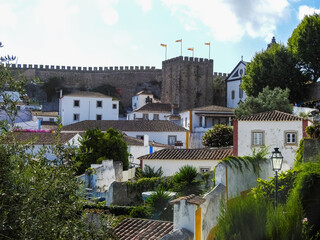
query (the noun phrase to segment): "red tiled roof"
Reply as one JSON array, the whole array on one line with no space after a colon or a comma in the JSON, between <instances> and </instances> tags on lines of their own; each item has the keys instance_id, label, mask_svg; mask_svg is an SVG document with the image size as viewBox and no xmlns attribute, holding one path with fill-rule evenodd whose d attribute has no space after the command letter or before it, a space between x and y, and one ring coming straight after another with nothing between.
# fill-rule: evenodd
<instances>
[{"instance_id":1,"label":"red tiled roof","mask_svg":"<svg viewBox=\"0 0 320 240\"><path fill-rule=\"evenodd\" d=\"M287 113L281 112L276 110L272 110L274 111L271 111L260 113L255 114L247 116L240 117L238 120L241 121L302 121L303 119L304 118L300 117Z\"/></svg>"},{"instance_id":2,"label":"red tiled roof","mask_svg":"<svg viewBox=\"0 0 320 240\"><path fill-rule=\"evenodd\" d=\"M81 97L87 97L104 98L113 98L110 96L108 96L104 94L98 92L82 91L78 91L76 92L75 92L64 95L62 96Z\"/></svg>"},{"instance_id":3,"label":"red tiled roof","mask_svg":"<svg viewBox=\"0 0 320 240\"><path fill-rule=\"evenodd\" d=\"M190 194L192 195L180 197L171 201L171 202L169 203L174 204L180 203L181 200L186 200L187 203L194 204L199 206L200 205L206 201L206 199L195 195L196 194Z\"/></svg>"},{"instance_id":4,"label":"red tiled roof","mask_svg":"<svg viewBox=\"0 0 320 240\"><path fill-rule=\"evenodd\" d=\"M160 112L171 113L171 104L163 103L148 103L137 109L132 112Z\"/></svg>"},{"instance_id":5,"label":"red tiled roof","mask_svg":"<svg viewBox=\"0 0 320 240\"><path fill-rule=\"evenodd\" d=\"M36 132L14 132L13 134L14 142L19 142L24 143L32 141L32 143L39 145L49 145L57 143L64 144L71 140L76 134L77 133L61 133L59 134L59 138L56 137L58 136L54 133ZM12 142L12 138L8 138L3 141Z\"/></svg>"},{"instance_id":6,"label":"red tiled roof","mask_svg":"<svg viewBox=\"0 0 320 240\"><path fill-rule=\"evenodd\" d=\"M197 149L163 149L150 154L139 157L138 159L159 160L221 160L226 157L232 155L233 148L229 147L230 148L221 148L211 149L207 148Z\"/></svg>"},{"instance_id":7,"label":"red tiled roof","mask_svg":"<svg viewBox=\"0 0 320 240\"><path fill-rule=\"evenodd\" d=\"M214 105L210 105L208 106L204 106L192 109L194 111L208 111L223 112L234 113L234 109L233 108L229 108L221 106Z\"/></svg>"},{"instance_id":8,"label":"red tiled roof","mask_svg":"<svg viewBox=\"0 0 320 240\"><path fill-rule=\"evenodd\" d=\"M66 131L78 132L85 131L91 129L97 128L102 131L106 131L111 127L117 130L122 131L146 132L187 132L186 129L170 121L160 120L120 120L86 120L72 124L62 127L62 131L68 132Z\"/></svg>"},{"instance_id":9,"label":"red tiled roof","mask_svg":"<svg viewBox=\"0 0 320 240\"><path fill-rule=\"evenodd\" d=\"M173 231L173 223L171 222L152 220L142 219L126 218L119 224L115 227L114 231L117 236L120 240L156 240L160 239L164 236Z\"/></svg>"}]
</instances>

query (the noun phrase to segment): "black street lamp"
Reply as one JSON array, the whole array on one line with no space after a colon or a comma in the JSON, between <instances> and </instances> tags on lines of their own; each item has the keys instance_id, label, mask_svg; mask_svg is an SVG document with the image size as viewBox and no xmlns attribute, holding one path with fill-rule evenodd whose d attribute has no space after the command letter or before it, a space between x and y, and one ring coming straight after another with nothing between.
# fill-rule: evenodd
<instances>
[{"instance_id":1,"label":"black street lamp","mask_svg":"<svg viewBox=\"0 0 320 240\"><path fill-rule=\"evenodd\" d=\"M273 170L274 172L275 170L275 207L277 207L277 197L278 188L277 184L278 176L278 171L280 171L282 166L283 161L283 157L280 151L279 152L279 148L274 148L274 151L272 152L271 159Z\"/></svg>"}]
</instances>

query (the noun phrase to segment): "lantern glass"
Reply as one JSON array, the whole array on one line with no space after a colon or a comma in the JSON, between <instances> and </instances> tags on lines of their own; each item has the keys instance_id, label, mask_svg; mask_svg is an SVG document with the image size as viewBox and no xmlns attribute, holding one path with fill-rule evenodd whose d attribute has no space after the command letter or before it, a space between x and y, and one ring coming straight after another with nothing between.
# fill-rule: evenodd
<instances>
[{"instance_id":1,"label":"lantern glass","mask_svg":"<svg viewBox=\"0 0 320 240\"><path fill-rule=\"evenodd\" d=\"M133 163L134 158L132 154L130 154L129 157L129 162L132 163Z\"/></svg>"},{"instance_id":2,"label":"lantern glass","mask_svg":"<svg viewBox=\"0 0 320 240\"><path fill-rule=\"evenodd\" d=\"M272 152L272 156L271 157L273 169L274 171L278 171L281 170L282 165L283 161L283 157L281 153L278 149L280 148L275 148L275 150L276 151Z\"/></svg>"}]
</instances>

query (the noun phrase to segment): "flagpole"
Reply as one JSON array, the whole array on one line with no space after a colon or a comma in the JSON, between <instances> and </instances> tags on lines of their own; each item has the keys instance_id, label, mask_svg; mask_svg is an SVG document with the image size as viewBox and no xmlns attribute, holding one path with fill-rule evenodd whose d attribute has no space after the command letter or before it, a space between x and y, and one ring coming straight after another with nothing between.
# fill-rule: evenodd
<instances>
[{"instance_id":1,"label":"flagpole","mask_svg":"<svg viewBox=\"0 0 320 240\"><path fill-rule=\"evenodd\" d=\"M165 47L165 60L167 60L167 44L162 44L161 42L160 46Z\"/></svg>"},{"instance_id":2,"label":"flagpole","mask_svg":"<svg viewBox=\"0 0 320 240\"><path fill-rule=\"evenodd\" d=\"M194 49L193 47L192 54L193 52L192 57L194 57Z\"/></svg>"},{"instance_id":3,"label":"flagpole","mask_svg":"<svg viewBox=\"0 0 320 240\"><path fill-rule=\"evenodd\" d=\"M209 49L209 60L210 58L210 53L211 47L210 46L211 46L209 41L209 46L208 45Z\"/></svg>"},{"instance_id":4,"label":"flagpole","mask_svg":"<svg viewBox=\"0 0 320 240\"><path fill-rule=\"evenodd\" d=\"M181 57L182 55L182 39L181 41Z\"/></svg>"}]
</instances>

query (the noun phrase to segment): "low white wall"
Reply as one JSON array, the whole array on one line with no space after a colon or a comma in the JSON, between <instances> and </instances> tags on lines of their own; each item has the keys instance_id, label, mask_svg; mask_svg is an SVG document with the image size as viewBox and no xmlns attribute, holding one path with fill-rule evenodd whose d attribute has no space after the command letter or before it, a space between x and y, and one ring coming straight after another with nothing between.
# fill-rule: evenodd
<instances>
[{"instance_id":1,"label":"low white wall","mask_svg":"<svg viewBox=\"0 0 320 240\"><path fill-rule=\"evenodd\" d=\"M211 191L204 196L206 200L202 205L201 203L202 226L202 231L201 238L202 240L206 240L210 233L210 232L217 224L220 213L221 203L225 202L226 194L226 188L223 184L219 184Z\"/></svg>"},{"instance_id":2,"label":"low white wall","mask_svg":"<svg viewBox=\"0 0 320 240\"><path fill-rule=\"evenodd\" d=\"M220 184L226 186L227 192L227 198L230 199L237 197L243 192L248 190L256 186L257 186L257 179L260 178L265 180L269 178L274 176L274 173L272 169L271 162L267 161L260 165L261 169L258 174L255 174L251 165L249 163L249 170L243 166L242 168L242 172L234 166L232 168L222 163L218 164L215 171L215 182L216 186Z\"/></svg>"},{"instance_id":3,"label":"low white wall","mask_svg":"<svg viewBox=\"0 0 320 240\"><path fill-rule=\"evenodd\" d=\"M213 171L214 167L219 163L219 160L143 160L143 169L145 165L148 165L156 170L162 167L163 173L164 171L163 176L171 176L175 174L182 166L188 165L193 166L200 172L200 168L205 167L205 168L209 168L209 171Z\"/></svg>"}]
</instances>

